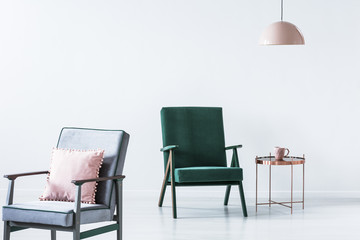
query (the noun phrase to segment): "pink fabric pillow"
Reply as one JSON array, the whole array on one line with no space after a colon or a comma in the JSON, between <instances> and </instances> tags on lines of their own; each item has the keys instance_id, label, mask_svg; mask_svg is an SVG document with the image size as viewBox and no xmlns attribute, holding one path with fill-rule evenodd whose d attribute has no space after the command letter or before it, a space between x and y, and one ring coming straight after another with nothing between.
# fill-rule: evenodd
<instances>
[{"instance_id":1,"label":"pink fabric pillow","mask_svg":"<svg viewBox=\"0 0 360 240\"><path fill-rule=\"evenodd\" d=\"M44 192L40 198L40 200L56 201L75 201L75 185L70 181L75 180L90 179L99 177L99 171L103 161L104 150L79 150L61 149L53 148L50 172L47 178L47 183ZM83 184L81 188L81 202L94 204L97 184L96 182L89 182Z\"/></svg>"}]
</instances>

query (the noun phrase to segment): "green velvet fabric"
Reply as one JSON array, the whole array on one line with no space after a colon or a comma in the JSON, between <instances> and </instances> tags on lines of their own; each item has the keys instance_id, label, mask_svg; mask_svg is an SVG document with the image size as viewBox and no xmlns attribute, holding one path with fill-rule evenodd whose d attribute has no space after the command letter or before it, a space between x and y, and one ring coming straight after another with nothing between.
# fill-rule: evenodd
<instances>
[{"instance_id":1,"label":"green velvet fabric","mask_svg":"<svg viewBox=\"0 0 360 240\"><path fill-rule=\"evenodd\" d=\"M175 168L213 166L226 167L225 143L223 121L222 112L222 108L210 107L166 107L161 109L161 117L163 144L164 147L170 145L179 145L179 148L175 150L174 158L175 160ZM164 152L164 160L166 165L168 158L168 152Z\"/></svg>"},{"instance_id":2,"label":"green velvet fabric","mask_svg":"<svg viewBox=\"0 0 360 240\"><path fill-rule=\"evenodd\" d=\"M190 167L186 168L179 168L175 169L175 182L180 183L188 183L209 182L235 181L242 181L243 177L242 168L234 167Z\"/></svg>"}]
</instances>

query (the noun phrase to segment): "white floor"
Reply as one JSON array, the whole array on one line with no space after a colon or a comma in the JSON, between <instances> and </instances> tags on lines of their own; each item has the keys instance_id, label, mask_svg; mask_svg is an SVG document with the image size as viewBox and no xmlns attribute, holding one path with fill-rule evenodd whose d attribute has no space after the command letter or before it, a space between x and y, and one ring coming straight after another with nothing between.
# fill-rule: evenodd
<instances>
[{"instance_id":1,"label":"white floor","mask_svg":"<svg viewBox=\"0 0 360 240\"><path fill-rule=\"evenodd\" d=\"M270 239L283 240L295 239L328 239L360 239L360 198L359 194L334 193L330 194L323 194L307 193L305 201L305 210L301 210L301 205L296 205L292 216L289 208L274 205L271 209L266 206L259 207L257 215L255 211L254 200L248 193L247 200L249 218L243 218L237 190L232 193L228 207L222 205L224 193L220 187L215 193L203 188L181 188L177 191L178 201L178 219L172 219L171 214L170 196L168 191L162 208L157 207L158 193L149 191L140 192L126 191L124 195L124 240L135 239L153 239L159 240L182 239L186 240L197 239L223 239L230 240L249 239L254 240L259 239L263 240ZM25 230L11 234L11 239L17 240L28 239L50 239L50 231L40 230ZM16 203L29 200L38 194L31 191L21 191L14 196ZM115 233L108 233L89 239L115 239ZM58 233L58 239L72 239L72 235L68 233ZM5 200L5 192L1 191L0 200L3 204ZM81 229L87 229L96 225L89 225ZM281 198L279 200L286 200Z\"/></svg>"}]
</instances>

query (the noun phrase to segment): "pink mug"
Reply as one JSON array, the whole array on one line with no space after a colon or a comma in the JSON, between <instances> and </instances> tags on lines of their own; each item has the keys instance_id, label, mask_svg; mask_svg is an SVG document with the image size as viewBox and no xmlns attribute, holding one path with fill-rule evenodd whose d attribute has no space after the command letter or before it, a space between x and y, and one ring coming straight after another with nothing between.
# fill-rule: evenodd
<instances>
[{"instance_id":1,"label":"pink mug","mask_svg":"<svg viewBox=\"0 0 360 240\"><path fill-rule=\"evenodd\" d=\"M275 150L275 160L281 160L285 157L289 155L289 151L290 152L288 148L275 147L274 152ZM285 154L285 149L287 152L286 156Z\"/></svg>"}]
</instances>

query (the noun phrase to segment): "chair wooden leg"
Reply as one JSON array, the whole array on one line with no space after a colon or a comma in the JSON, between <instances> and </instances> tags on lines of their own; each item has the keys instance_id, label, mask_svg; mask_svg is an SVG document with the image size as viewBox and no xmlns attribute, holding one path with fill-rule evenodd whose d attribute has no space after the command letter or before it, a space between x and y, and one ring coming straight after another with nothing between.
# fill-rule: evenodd
<instances>
[{"instance_id":1,"label":"chair wooden leg","mask_svg":"<svg viewBox=\"0 0 360 240\"><path fill-rule=\"evenodd\" d=\"M172 195L172 206L173 214L173 218L177 218L177 214L176 199L176 195L175 184L173 184L171 185Z\"/></svg>"},{"instance_id":2,"label":"chair wooden leg","mask_svg":"<svg viewBox=\"0 0 360 240\"><path fill-rule=\"evenodd\" d=\"M172 201L173 219L177 218L176 200L175 180L174 171L175 173L174 164L173 162L174 160L172 156L172 151L170 151L169 156L170 166L169 166L171 170L171 183Z\"/></svg>"},{"instance_id":3,"label":"chair wooden leg","mask_svg":"<svg viewBox=\"0 0 360 240\"><path fill-rule=\"evenodd\" d=\"M51 230L51 240L56 240L56 230Z\"/></svg>"},{"instance_id":4,"label":"chair wooden leg","mask_svg":"<svg viewBox=\"0 0 360 240\"><path fill-rule=\"evenodd\" d=\"M247 217L247 215L248 217L246 204L245 197L243 189L242 181L240 181L239 184L239 189L241 201L242 209L244 218L245 217Z\"/></svg>"},{"instance_id":5,"label":"chair wooden leg","mask_svg":"<svg viewBox=\"0 0 360 240\"><path fill-rule=\"evenodd\" d=\"M116 220L118 225L117 234L117 240L122 240L122 231L123 233L122 226L122 215L123 208L122 210L123 200L123 185L122 181L116 181L116 190L117 188L116 195Z\"/></svg>"},{"instance_id":6,"label":"chair wooden leg","mask_svg":"<svg viewBox=\"0 0 360 240\"><path fill-rule=\"evenodd\" d=\"M73 214L74 219L73 226L73 240L80 240L80 218L81 210L80 212L81 200L81 185L76 185L75 203L74 212L74 216Z\"/></svg>"},{"instance_id":7,"label":"chair wooden leg","mask_svg":"<svg viewBox=\"0 0 360 240\"><path fill-rule=\"evenodd\" d=\"M169 158L167 165L165 175L164 177L161 191L158 204L159 207L162 207L164 197L167 185L168 178L169 176L170 160Z\"/></svg>"},{"instance_id":8,"label":"chair wooden leg","mask_svg":"<svg viewBox=\"0 0 360 240\"><path fill-rule=\"evenodd\" d=\"M165 194L166 190L166 182L165 185L163 185L160 195L158 205L160 207L162 207Z\"/></svg>"},{"instance_id":9,"label":"chair wooden leg","mask_svg":"<svg viewBox=\"0 0 360 240\"><path fill-rule=\"evenodd\" d=\"M8 221L4 221L4 232L3 239L6 240L10 240L10 233L11 229L9 225Z\"/></svg>"},{"instance_id":10,"label":"chair wooden leg","mask_svg":"<svg viewBox=\"0 0 360 240\"><path fill-rule=\"evenodd\" d=\"M117 221L117 222L119 226L119 228L118 228L116 233L117 239L118 240L122 240L122 225L121 221Z\"/></svg>"},{"instance_id":11,"label":"chair wooden leg","mask_svg":"<svg viewBox=\"0 0 360 240\"><path fill-rule=\"evenodd\" d=\"M230 196L231 185L227 185L225 194L224 203L225 206L228 205L229 196Z\"/></svg>"},{"instance_id":12,"label":"chair wooden leg","mask_svg":"<svg viewBox=\"0 0 360 240\"><path fill-rule=\"evenodd\" d=\"M80 240L80 229L79 228L75 228L73 231L73 240Z\"/></svg>"}]
</instances>

